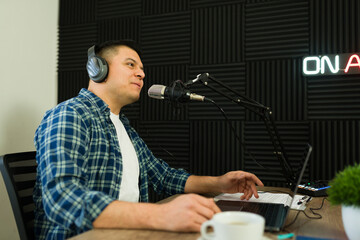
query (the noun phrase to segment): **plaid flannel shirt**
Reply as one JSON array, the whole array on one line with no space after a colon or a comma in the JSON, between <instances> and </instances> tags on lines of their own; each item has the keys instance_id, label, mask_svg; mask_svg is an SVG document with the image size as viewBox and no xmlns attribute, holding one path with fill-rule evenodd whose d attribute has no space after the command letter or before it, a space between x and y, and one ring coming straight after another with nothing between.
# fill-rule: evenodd
<instances>
[{"instance_id":1,"label":"plaid flannel shirt","mask_svg":"<svg viewBox=\"0 0 360 240\"><path fill-rule=\"evenodd\" d=\"M33 196L35 204L35 234L37 239L64 239L88 230L92 228L92 223L108 204L118 199L122 174L122 159L115 128L110 119L110 109L100 98L86 89L82 89L78 96L62 103L46 113L40 125L36 131L34 140L37 153L37 178ZM130 125L126 117L120 113L120 118L135 148L139 161L140 175L139 180L140 202L148 202L148 185L151 184L156 192L170 194L184 193L184 187L189 174L182 170L173 169L160 159L156 158L136 132Z\"/></svg>"}]
</instances>

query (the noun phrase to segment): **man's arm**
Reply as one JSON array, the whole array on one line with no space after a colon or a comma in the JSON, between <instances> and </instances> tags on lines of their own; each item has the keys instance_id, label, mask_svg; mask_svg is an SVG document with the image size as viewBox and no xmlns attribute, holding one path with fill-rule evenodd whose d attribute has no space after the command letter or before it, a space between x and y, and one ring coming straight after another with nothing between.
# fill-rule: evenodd
<instances>
[{"instance_id":1,"label":"man's arm","mask_svg":"<svg viewBox=\"0 0 360 240\"><path fill-rule=\"evenodd\" d=\"M186 194L178 197L170 202L162 204L140 203L135 203L115 201L108 205L93 223L93 228L119 228L142 229L157 229L173 231L199 231L202 223L212 218L214 214L220 212L213 199L206 198L195 194ZM185 189L185 193L200 193L223 192L231 193L244 192L242 199L248 199L253 195L258 196L255 185L263 186L262 182L253 174L241 171L234 171L218 177L204 176L197 176L191 175L186 182Z\"/></svg>"},{"instance_id":2,"label":"man's arm","mask_svg":"<svg viewBox=\"0 0 360 240\"><path fill-rule=\"evenodd\" d=\"M194 194L186 194L175 198L175 199L170 202L161 204L143 203L134 203L119 201L115 201L108 205L101 214L97 217L93 223L93 228L116 228L139 229L158 229L172 231L195 232L199 232L202 223L212 218L215 213L220 212L220 210L216 205L213 200Z\"/></svg>"},{"instance_id":3,"label":"man's arm","mask_svg":"<svg viewBox=\"0 0 360 240\"><path fill-rule=\"evenodd\" d=\"M213 193L220 193L221 191L218 183L219 179L218 177L208 176L201 176L191 175L186 182L184 192L187 193L196 193L200 194Z\"/></svg>"},{"instance_id":4,"label":"man's arm","mask_svg":"<svg viewBox=\"0 0 360 240\"><path fill-rule=\"evenodd\" d=\"M241 171L232 171L218 177L203 176L199 176L191 175L188 179L185 186L185 193L201 193L199 194L208 193L235 193L239 192L244 194L240 199L250 199L253 195L257 198L259 197L256 189L256 185L263 186L263 183L253 174L247 172Z\"/></svg>"}]
</instances>

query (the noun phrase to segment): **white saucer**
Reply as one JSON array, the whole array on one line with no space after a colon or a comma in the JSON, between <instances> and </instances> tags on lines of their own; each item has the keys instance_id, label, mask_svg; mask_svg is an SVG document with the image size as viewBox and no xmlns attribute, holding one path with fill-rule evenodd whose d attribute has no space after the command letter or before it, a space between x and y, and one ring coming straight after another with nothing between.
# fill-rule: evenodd
<instances>
[{"instance_id":1,"label":"white saucer","mask_svg":"<svg viewBox=\"0 0 360 240\"><path fill-rule=\"evenodd\" d=\"M263 235L262 240L269 240L271 239L265 236L264 237ZM197 237L197 240L207 240L203 238L202 237L201 235L198 239Z\"/></svg>"}]
</instances>

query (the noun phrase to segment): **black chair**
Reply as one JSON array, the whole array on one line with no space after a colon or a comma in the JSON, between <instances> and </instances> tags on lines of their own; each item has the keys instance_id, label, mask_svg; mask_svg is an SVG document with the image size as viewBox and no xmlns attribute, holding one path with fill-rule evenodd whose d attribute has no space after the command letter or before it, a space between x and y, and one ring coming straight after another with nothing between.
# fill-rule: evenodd
<instances>
[{"instance_id":1,"label":"black chair","mask_svg":"<svg viewBox=\"0 0 360 240\"><path fill-rule=\"evenodd\" d=\"M32 196L32 192L34 188L36 177L36 172L37 164L35 158L37 152L34 151L30 152L26 152L10 154L7 154L0 157L0 168L9 197L13 211L16 223L21 240L30 240L34 239L34 209L35 207Z\"/></svg>"}]
</instances>

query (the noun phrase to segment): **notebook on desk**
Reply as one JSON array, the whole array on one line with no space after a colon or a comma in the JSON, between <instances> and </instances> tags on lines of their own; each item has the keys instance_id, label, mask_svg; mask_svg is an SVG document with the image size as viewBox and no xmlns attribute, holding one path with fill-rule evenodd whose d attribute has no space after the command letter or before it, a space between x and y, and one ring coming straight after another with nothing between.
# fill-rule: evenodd
<instances>
[{"instance_id":1,"label":"notebook on desk","mask_svg":"<svg viewBox=\"0 0 360 240\"><path fill-rule=\"evenodd\" d=\"M252 202L244 201L238 201L220 200L216 202L216 203L222 211L243 211L255 213L261 215L265 218L265 230L270 231L279 231L283 229L285 222L287 216L293 201L298 189L298 185L300 184L307 165L312 151L312 146L308 145L307 154L306 152L304 163L302 167L301 171L297 180L296 188L291 195L291 199L289 204L269 203Z\"/></svg>"}]
</instances>

